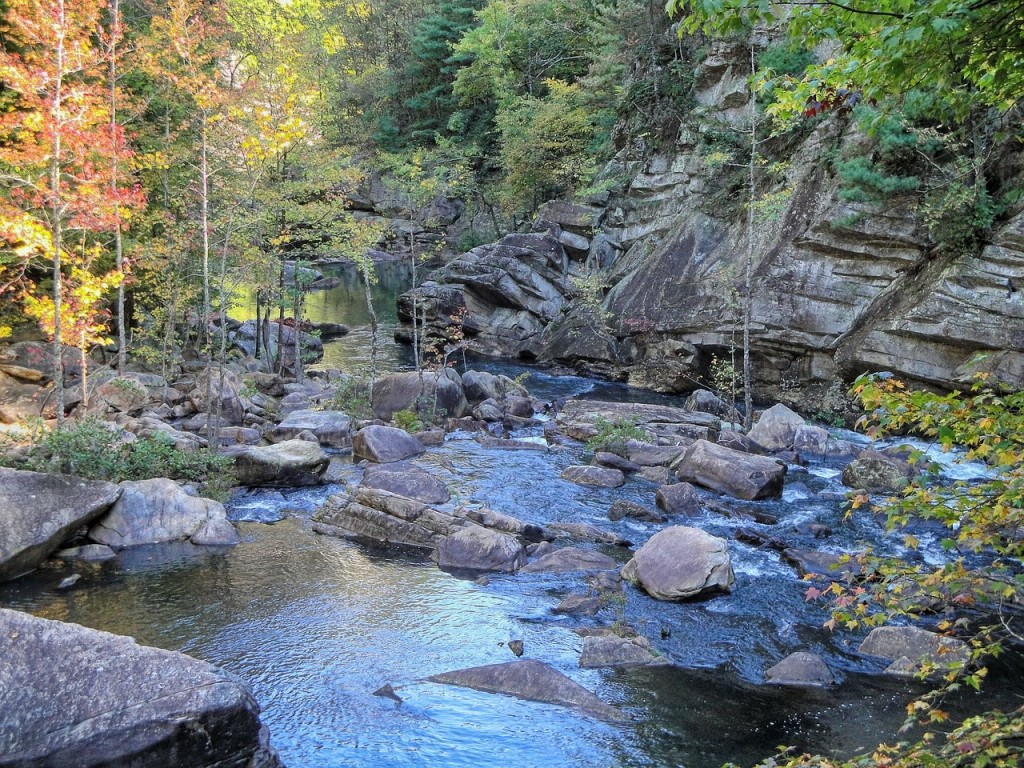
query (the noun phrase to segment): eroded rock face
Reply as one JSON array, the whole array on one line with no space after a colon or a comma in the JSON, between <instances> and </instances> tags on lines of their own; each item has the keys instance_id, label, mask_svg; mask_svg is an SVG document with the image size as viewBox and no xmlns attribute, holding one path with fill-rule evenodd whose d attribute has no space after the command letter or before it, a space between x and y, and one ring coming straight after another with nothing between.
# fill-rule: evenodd
<instances>
[{"instance_id":1,"label":"eroded rock face","mask_svg":"<svg viewBox=\"0 0 1024 768\"><path fill-rule=\"evenodd\" d=\"M25 768L127 766L134 768L165 768L173 765L194 768L280 768L281 763L269 746L267 731L260 723L258 705L239 681L214 667L181 654L142 646L128 638L0 608L0 737L0 763Z\"/></svg>"},{"instance_id":2,"label":"eroded rock face","mask_svg":"<svg viewBox=\"0 0 1024 768\"><path fill-rule=\"evenodd\" d=\"M657 533L640 548L622 570L623 579L634 581L653 597L664 600L683 600L704 597L732 590L735 580L726 541L698 529L675 525Z\"/></svg>"},{"instance_id":3,"label":"eroded rock face","mask_svg":"<svg viewBox=\"0 0 1024 768\"><path fill-rule=\"evenodd\" d=\"M625 721L627 717L613 707L603 702L591 692L548 665L535 660L521 660L500 664L489 665L442 673L428 678L433 682L466 687L481 691L507 694L523 699L543 702L576 709L597 718L617 722Z\"/></svg>"},{"instance_id":4,"label":"eroded rock face","mask_svg":"<svg viewBox=\"0 0 1024 768\"><path fill-rule=\"evenodd\" d=\"M86 480L71 476L14 470L0 467L0 581L11 579L34 569L78 529L89 524L109 509L121 494L121 488L112 483Z\"/></svg>"},{"instance_id":5,"label":"eroded rock face","mask_svg":"<svg viewBox=\"0 0 1024 768\"><path fill-rule=\"evenodd\" d=\"M679 480L692 483L742 499L751 500L777 497L781 494L787 466L775 459L748 454L720 445L701 440L689 447L676 465L676 475Z\"/></svg>"},{"instance_id":6,"label":"eroded rock face","mask_svg":"<svg viewBox=\"0 0 1024 768\"><path fill-rule=\"evenodd\" d=\"M108 514L99 519L88 533L92 540L116 549L144 544L192 539L197 544L231 545L238 542L238 535L227 520L224 506L214 500L189 495L174 481L165 477L139 481L121 482L122 494Z\"/></svg>"}]
</instances>

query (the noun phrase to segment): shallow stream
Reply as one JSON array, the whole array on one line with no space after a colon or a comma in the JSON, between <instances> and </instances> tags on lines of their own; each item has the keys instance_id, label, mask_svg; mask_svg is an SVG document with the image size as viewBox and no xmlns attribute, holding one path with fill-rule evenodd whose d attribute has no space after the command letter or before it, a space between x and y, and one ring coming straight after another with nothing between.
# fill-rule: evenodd
<instances>
[{"instance_id":1,"label":"shallow stream","mask_svg":"<svg viewBox=\"0 0 1024 768\"><path fill-rule=\"evenodd\" d=\"M877 676L881 663L857 654L860 637L823 630L824 606L804 601L805 585L777 554L733 541L736 527L765 527L707 512L685 522L729 539L738 582L732 594L694 603L659 603L628 587L625 600L606 607L595 619L574 619L550 612L566 593L585 589L581 575L492 575L484 584L440 570L424 557L375 549L311 533L309 515L323 499L344 489L333 485L310 490L240 492L228 505L244 539L237 547L221 551L181 544L123 550L116 561L82 570L83 579L68 592L56 587L67 571L43 570L0 587L0 605L135 637L140 643L179 650L231 670L248 684L261 705L273 741L289 768L329 768L334 766L683 766L713 768L728 760L748 765L786 743L804 750L848 754L894 738L916 684ZM639 545L659 528L634 522L607 520L608 507L617 498L653 506L656 484L632 476L621 489L584 488L559 479L561 468L585 460L582 445L555 447L549 452L486 449L466 434L453 433L444 444L416 460L449 485L453 500L441 508L478 503L532 522L586 522L615 532ZM516 638L524 641L525 657L543 660L622 709L632 720L617 726L548 705L425 682L425 677L452 669L513 660L506 643ZM821 464L791 471L782 500L761 505L781 521L769 531L794 543L838 552L880 539L880 530L870 517L842 519L839 465ZM587 670L577 666L582 639L573 628L620 623L629 624L675 665L644 670ZM763 685L765 669L797 649L822 655L840 680L829 690L787 689ZM527 385L536 396L636 397L639 394L590 380L533 371ZM812 520L832 527L834 535L818 541L794 527ZM985 706L997 705L1000 674L1019 680L1019 670L996 672L996 685L985 689ZM329 349L329 365L360 364ZM402 701L372 695L391 683ZM602 550L624 563L628 550L606 546ZM361 469L353 465L344 480L358 484ZM324 319L350 323L343 311Z\"/></svg>"}]
</instances>

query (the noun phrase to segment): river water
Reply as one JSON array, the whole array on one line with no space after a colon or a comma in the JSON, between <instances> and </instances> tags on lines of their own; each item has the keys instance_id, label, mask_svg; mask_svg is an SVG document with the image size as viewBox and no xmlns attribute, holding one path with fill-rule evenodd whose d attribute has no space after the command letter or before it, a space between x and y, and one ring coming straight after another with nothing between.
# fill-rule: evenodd
<instances>
[{"instance_id":1,"label":"river water","mask_svg":"<svg viewBox=\"0 0 1024 768\"><path fill-rule=\"evenodd\" d=\"M777 555L731 540L739 523L709 512L685 522L728 539L738 580L733 594L701 602L673 604L655 601L628 587L625 601L608 607L595 619L571 619L550 612L564 595L584 587L580 575L492 575L486 584L443 572L422 556L383 551L311 533L309 518L316 506L342 486L239 493L228 506L244 538L234 549L215 550L184 544L141 547L123 551L115 561L79 570L84 576L69 592L56 589L66 570L42 570L0 587L0 605L135 637L141 643L184 652L221 666L244 680L260 703L274 744L290 768L349 766L676 766L713 768L728 760L750 765L784 743L805 750L846 755L894 738L917 684L880 677L881 663L855 653L860 636L824 631L825 608L804 600L805 585ZM569 445L546 452L488 450L465 434L456 433L416 462L448 483L455 504L475 502L535 523L586 522L614 531L640 545L658 527L606 518L612 500L625 499L653 506L655 484L634 476L620 489L585 488L559 479L561 468L585 460L583 445ZM523 639L526 656L550 664L628 714L630 723L609 724L557 707L425 682L427 677L447 670L513 660L506 643ZM821 464L791 472L782 500L762 505L781 522L771 530L798 544L838 551L879 539L881 532L871 518L843 519L838 465ZM582 638L573 629L624 622L646 635L673 666L636 670L589 670L578 667ZM829 690L787 689L763 685L765 669L797 649L822 654L840 681ZM533 370L527 384L537 396L642 397L597 381ZM341 286L309 302L321 319L360 325L362 289L347 277ZM366 363L369 342L357 331L328 347L325 364L354 370ZM404 283L391 274L380 292L387 360L394 369L406 363L405 351L391 348L390 333L395 324L393 295ZM829 524L835 533L826 540L803 539L795 526L811 521ZM986 688L985 706L998 705L998 678L1019 679L1019 669L995 671L997 689ZM390 683L402 701L372 695ZM602 550L624 563L629 551L613 547ZM357 485L362 470L352 465L344 481ZM488 367L515 374L523 368L491 363ZM981 699L967 699L963 706L977 708Z\"/></svg>"}]
</instances>

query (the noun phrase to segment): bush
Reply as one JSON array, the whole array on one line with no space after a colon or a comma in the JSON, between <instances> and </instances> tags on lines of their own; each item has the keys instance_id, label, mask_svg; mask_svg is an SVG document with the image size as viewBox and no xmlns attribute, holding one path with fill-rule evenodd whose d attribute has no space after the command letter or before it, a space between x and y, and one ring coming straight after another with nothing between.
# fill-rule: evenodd
<instances>
[{"instance_id":1,"label":"bush","mask_svg":"<svg viewBox=\"0 0 1024 768\"><path fill-rule=\"evenodd\" d=\"M610 421L599 415L593 423L597 433L586 442L587 448L592 451L605 451L622 455L626 450L626 445L629 440L642 440L646 438L646 433L637 424L626 419L617 419Z\"/></svg>"},{"instance_id":2,"label":"bush","mask_svg":"<svg viewBox=\"0 0 1024 768\"><path fill-rule=\"evenodd\" d=\"M342 411L354 420L373 419L373 414L369 380L356 376L349 376L338 384L332 397L325 403L324 408L328 410L338 410Z\"/></svg>"},{"instance_id":3,"label":"bush","mask_svg":"<svg viewBox=\"0 0 1024 768\"><path fill-rule=\"evenodd\" d=\"M131 442L97 418L88 418L57 430L36 433L27 454L25 467L34 471L68 474L89 479L116 482L164 477L204 484L208 495L215 494L212 498L223 497L234 482L231 459L208 450L178 451L170 437L159 434L143 437Z\"/></svg>"}]
</instances>

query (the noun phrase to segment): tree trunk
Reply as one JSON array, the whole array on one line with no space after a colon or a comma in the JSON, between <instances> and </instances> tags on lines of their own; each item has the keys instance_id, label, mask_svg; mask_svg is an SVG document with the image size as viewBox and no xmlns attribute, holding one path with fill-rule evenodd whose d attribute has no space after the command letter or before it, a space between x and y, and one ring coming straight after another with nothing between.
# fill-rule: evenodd
<instances>
[{"instance_id":1,"label":"tree trunk","mask_svg":"<svg viewBox=\"0 0 1024 768\"><path fill-rule=\"evenodd\" d=\"M750 104L751 134L749 168L749 195L747 217L747 238L748 244L745 267L745 293L743 327L743 378L744 400L744 430L749 431L752 425L752 392L750 336L752 316L752 288L754 249L754 221L755 179L757 148L757 121L755 92L751 84L750 91ZM750 45L751 76L756 68L754 45Z\"/></svg>"}]
</instances>

